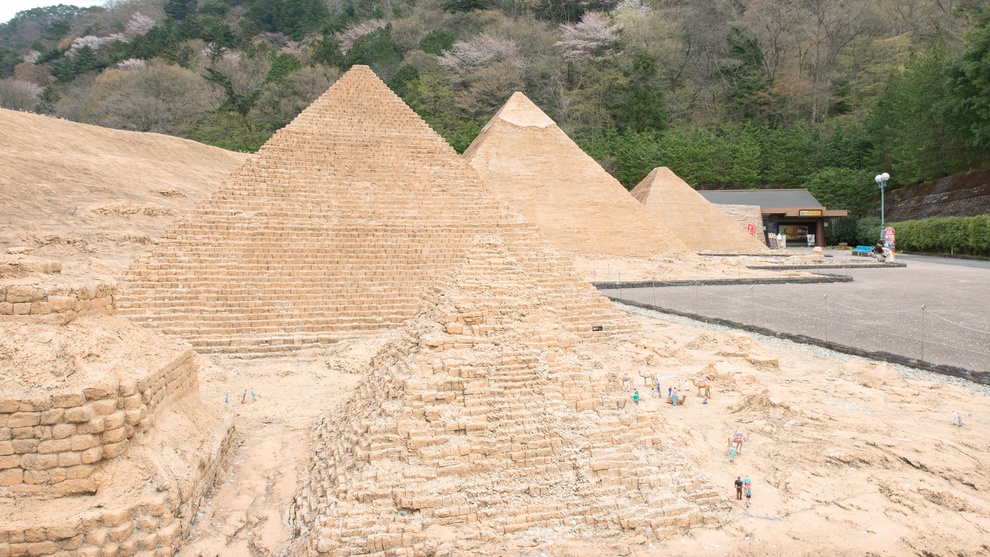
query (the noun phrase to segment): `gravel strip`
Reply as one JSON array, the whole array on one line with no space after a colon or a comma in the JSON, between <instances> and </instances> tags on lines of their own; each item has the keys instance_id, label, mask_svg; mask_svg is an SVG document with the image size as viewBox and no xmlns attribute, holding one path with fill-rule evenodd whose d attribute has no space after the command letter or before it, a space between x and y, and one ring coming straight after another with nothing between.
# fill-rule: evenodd
<instances>
[{"instance_id":1,"label":"gravel strip","mask_svg":"<svg viewBox=\"0 0 990 557\"><path fill-rule=\"evenodd\" d=\"M842 353L813 345L797 343L793 341L708 323L677 315L627 305L620 302L614 302L618 308L629 313L641 315L666 321L719 332L734 332L744 334L763 344L801 351L818 357L846 361L865 358ZM984 385L960 378L896 364L889 364L899 373L908 379L943 383L959 387L990 397L990 386Z\"/></svg>"}]
</instances>

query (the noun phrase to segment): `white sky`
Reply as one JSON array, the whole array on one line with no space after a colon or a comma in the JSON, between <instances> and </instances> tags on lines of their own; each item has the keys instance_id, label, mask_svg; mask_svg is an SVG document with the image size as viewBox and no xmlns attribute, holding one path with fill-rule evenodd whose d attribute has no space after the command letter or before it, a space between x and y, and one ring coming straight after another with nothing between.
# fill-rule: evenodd
<instances>
[{"instance_id":1,"label":"white sky","mask_svg":"<svg viewBox=\"0 0 990 557\"><path fill-rule=\"evenodd\" d=\"M61 4L83 7L103 5L107 0L6 0L0 0L0 23L5 23L11 20L18 12L38 7L51 6Z\"/></svg>"}]
</instances>

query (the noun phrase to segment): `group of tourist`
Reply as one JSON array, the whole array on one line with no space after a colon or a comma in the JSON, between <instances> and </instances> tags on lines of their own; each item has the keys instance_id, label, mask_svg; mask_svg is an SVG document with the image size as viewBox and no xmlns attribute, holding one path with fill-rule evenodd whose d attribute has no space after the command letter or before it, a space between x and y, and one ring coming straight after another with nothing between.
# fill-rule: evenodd
<instances>
[{"instance_id":1,"label":"group of tourist","mask_svg":"<svg viewBox=\"0 0 990 557\"><path fill-rule=\"evenodd\" d=\"M752 495L752 484L750 479L747 475L744 480L740 477L738 475L735 481L736 495L736 500L742 500L744 492L746 499L746 507L749 508L750 506Z\"/></svg>"}]
</instances>

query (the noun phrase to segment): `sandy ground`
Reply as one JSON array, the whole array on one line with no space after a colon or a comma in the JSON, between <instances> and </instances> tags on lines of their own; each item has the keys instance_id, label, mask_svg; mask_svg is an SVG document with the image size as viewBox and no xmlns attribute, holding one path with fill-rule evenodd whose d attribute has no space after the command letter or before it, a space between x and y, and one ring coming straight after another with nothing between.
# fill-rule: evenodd
<instances>
[{"instance_id":1,"label":"sandy ground","mask_svg":"<svg viewBox=\"0 0 990 557\"><path fill-rule=\"evenodd\" d=\"M793 349L761 346L743 334L722 334L638 316L655 342L666 344L671 357L655 366L640 366L623 351L602 355L619 374L629 372L644 399L630 411L664 416L685 430L691 440L680 448L734 501L733 480L748 475L754 483L751 508L738 501L727 524L715 529L695 529L663 541L628 535L592 540L560 540L535 531L486 549L504 555L754 555L984 555L990 552L990 471L987 400L983 396L945 384L905 380L886 364L816 357ZM278 555L286 549L290 534L284 515L308 459L309 433L319 418L347 398L361 379L360 370L374 351L374 341L360 341L291 358L267 360L218 360L201 374L203 396L218 401L229 395L240 437L228 476L202 509L194 531L180 556ZM675 408L652 396L646 382L654 370L661 376L661 384L690 392L686 405ZM705 405L686 381L700 373L713 377L714 391ZM727 457L727 437L738 429L750 437L733 463ZM962 412L964 427L952 425L952 412ZM466 554L453 544L447 554Z\"/></svg>"},{"instance_id":2,"label":"sandy ground","mask_svg":"<svg viewBox=\"0 0 990 557\"><path fill-rule=\"evenodd\" d=\"M630 373L645 398L628 411L665 416L676 428L670 439L733 500L733 479L747 474L754 482L753 506L738 504L722 527L691 530L663 541L630 535L566 541L535 530L469 552L456 542L441 548L441 555L491 554L528 556L655 555L815 556L870 555L978 556L990 554L990 419L986 397L952 386L903 379L886 365L821 357L777 346L762 346L741 334L727 335L640 317L648 339L668 357L647 362L630 346L604 346L598 358L617 375ZM242 360L215 358L201 368L201 397L226 404L234 412L238 437L224 481L208 496L180 556L284 555L290 539L287 510L310 456L310 434L318 420L353 394L377 345L367 339L278 359ZM186 208L220 182L225 173L212 170L217 155L183 143L173 147L186 154L179 164L202 166L202 174L138 177L114 187L99 181L134 163L135 153L119 153L118 160L101 158L119 138L104 138L74 126L66 134L66 151L92 151L74 169L47 169L59 153L25 143L16 165L0 164L0 197L11 209L0 214L0 249L20 248L65 262L65 276L115 277ZM602 259L577 263L594 280L649 279L663 266L664 278L696 278L697 266L683 267L676 261L636 262ZM676 408L650 397L644 378L658 372L663 386L675 387L700 374L711 376L715 390L707 405L691 394L685 406ZM751 436L734 463L727 461L726 440L737 429ZM19 173L23 165L33 165L36 176L55 176L38 189ZM719 275L742 277L745 273L728 262L706 261ZM175 139L161 138L148 144L146 161L159 161L158 152ZM0 138L6 157L27 133L12 133ZM39 126L0 111L7 128ZM60 193L46 202L30 192L61 185ZM962 412L965 426L952 425L952 412ZM54 141L54 129L43 132L47 142ZM60 180L73 172L87 179ZM222 163L233 168L238 161L228 158ZM4 368L5 382L16 373Z\"/></svg>"}]
</instances>

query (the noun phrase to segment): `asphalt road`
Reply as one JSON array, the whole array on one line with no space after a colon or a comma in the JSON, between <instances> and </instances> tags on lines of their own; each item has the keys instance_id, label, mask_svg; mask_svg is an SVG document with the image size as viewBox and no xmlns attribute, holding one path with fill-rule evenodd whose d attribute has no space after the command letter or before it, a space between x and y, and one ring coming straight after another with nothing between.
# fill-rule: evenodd
<instances>
[{"instance_id":1,"label":"asphalt road","mask_svg":"<svg viewBox=\"0 0 990 557\"><path fill-rule=\"evenodd\" d=\"M814 271L853 276L854 281L845 283L659 287L603 289L605 295L655 307L722 319L815 338L868 350L888 352L937 364L947 364L975 371L990 371L990 262L937 257L902 255L897 260L908 265L902 268L872 268ZM838 251L831 260L838 262L852 256Z\"/></svg>"}]
</instances>

